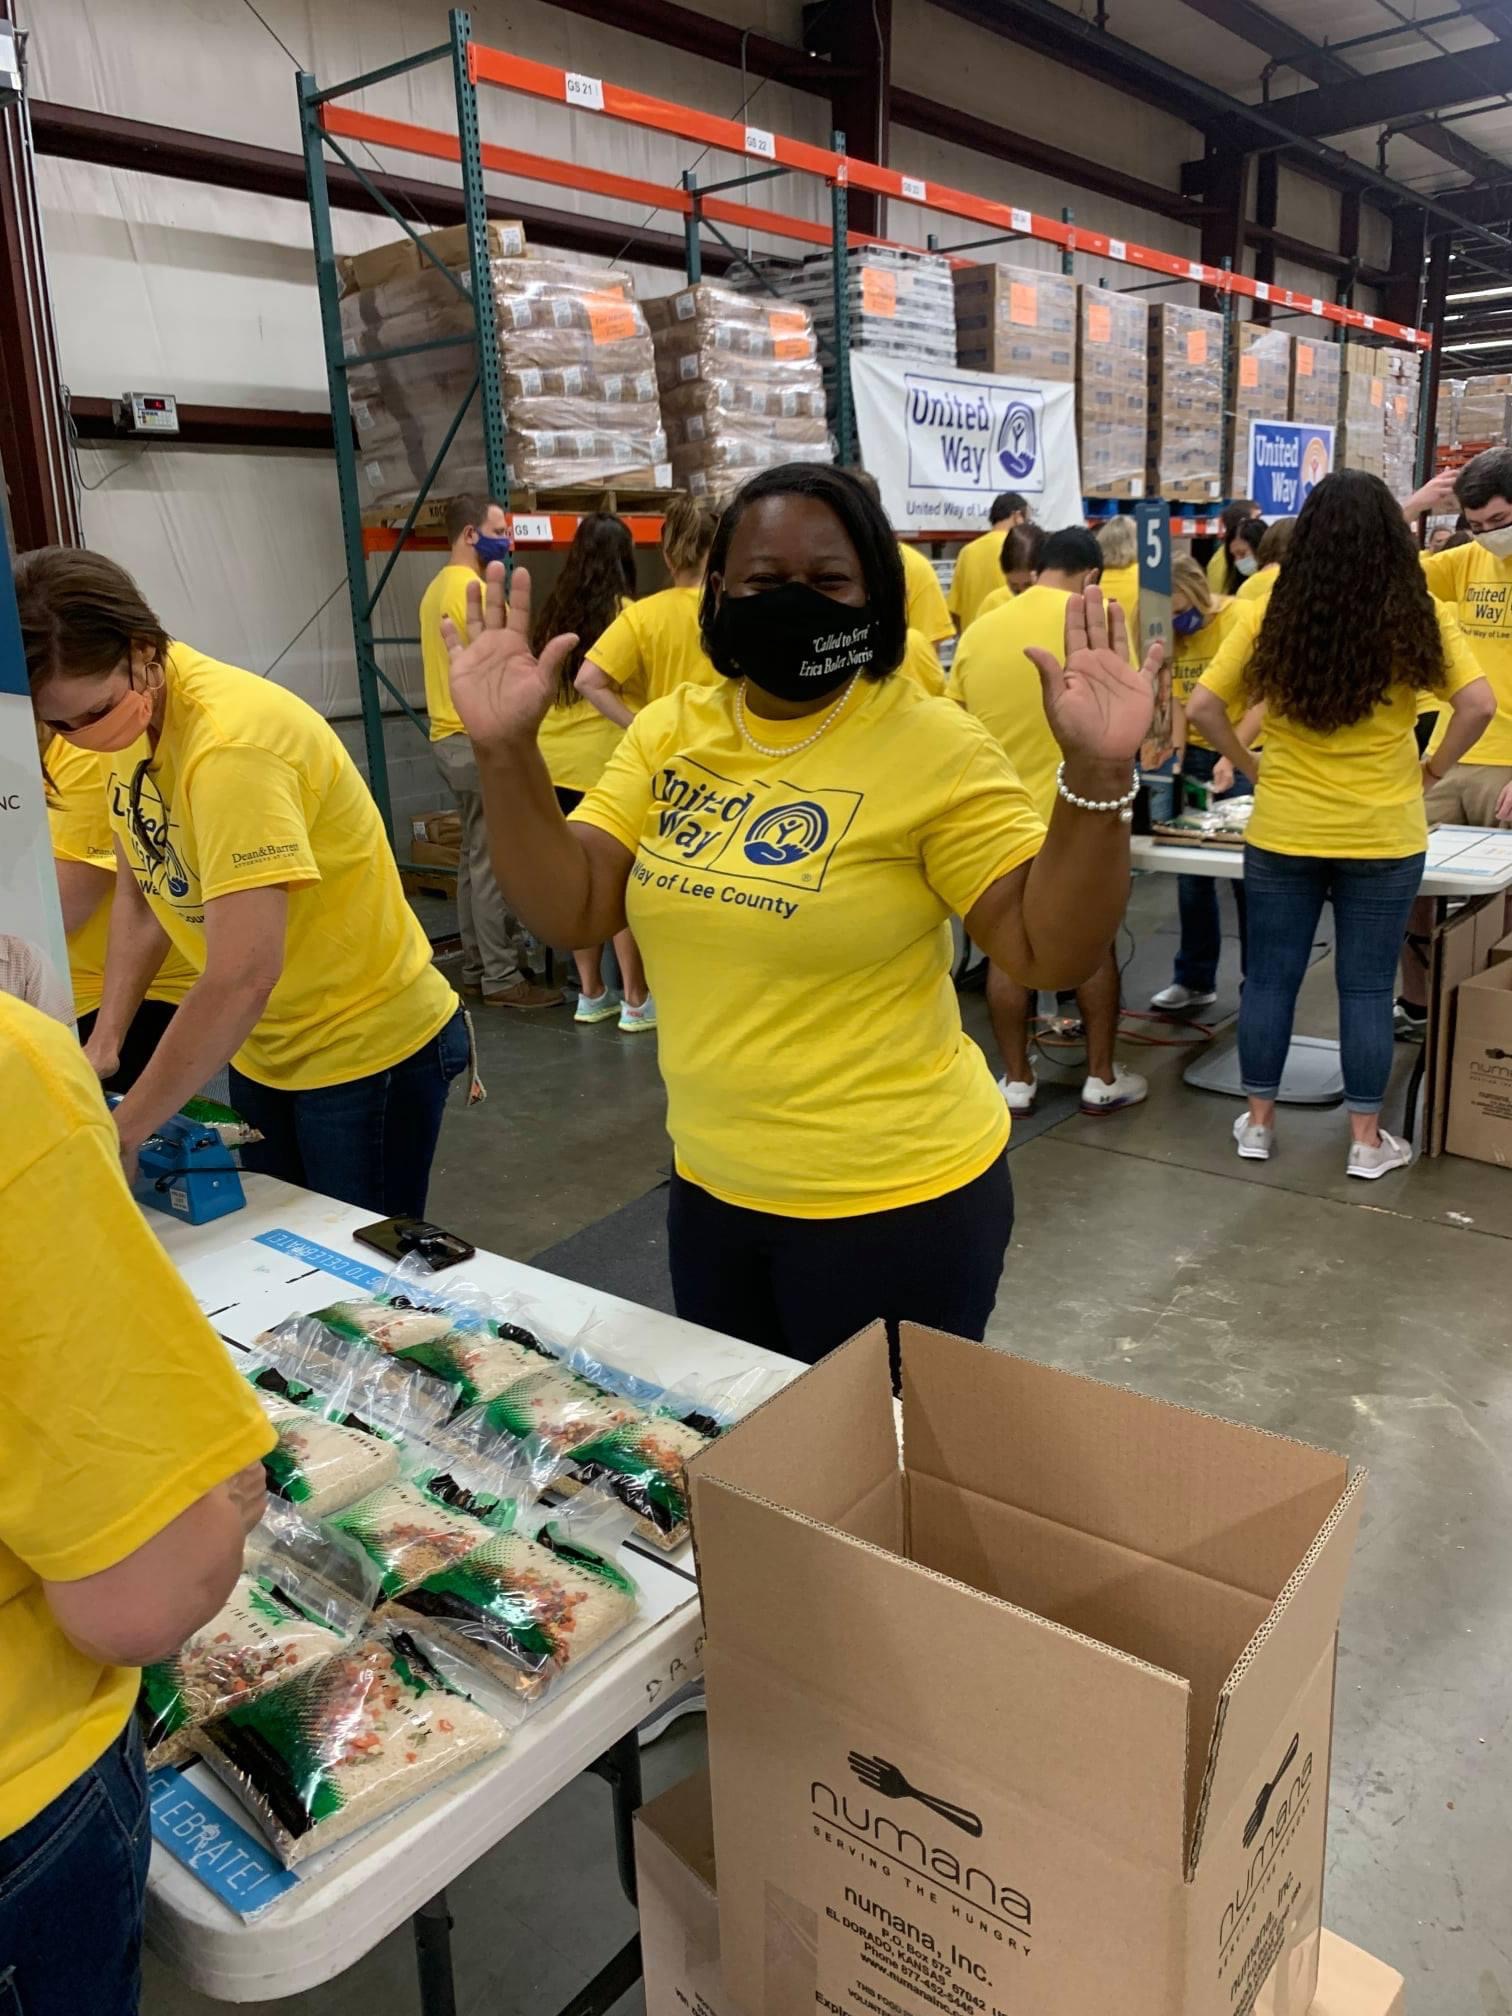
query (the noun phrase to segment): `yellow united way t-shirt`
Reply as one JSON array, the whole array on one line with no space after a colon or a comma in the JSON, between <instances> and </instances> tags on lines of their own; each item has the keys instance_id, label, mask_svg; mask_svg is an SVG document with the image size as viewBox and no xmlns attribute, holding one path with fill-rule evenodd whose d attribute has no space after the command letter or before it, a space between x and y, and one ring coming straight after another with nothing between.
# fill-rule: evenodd
<instances>
[{"instance_id":1,"label":"yellow united way t-shirt","mask_svg":"<svg viewBox=\"0 0 1512 2016\"><path fill-rule=\"evenodd\" d=\"M1275 853L1340 858L1401 858L1420 852L1428 842L1421 773L1414 732L1419 700L1415 689L1402 683L1364 720L1326 732L1310 729L1269 708L1265 720L1265 748L1247 840ZM1235 629L1200 681L1219 696L1232 718L1247 705L1244 682L1257 631L1248 626ZM1482 675L1450 607L1440 603L1438 617L1446 664L1446 695L1451 696Z\"/></svg>"},{"instance_id":2,"label":"yellow united way t-shirt","mask_svg":"<svg viewBox=\"0 0 1512 2016\"><path fill-rule=\"evenodd\" d=\"M1043 648L1060 660L1064 657L1067 591L1033 585L994 610L982 612L959 643L952 672L951 697L982 724L1005 751L1042 819L1047 825L1056 799L1056 777L1061 755L1045 714L1040 674L1025 654L1027 647Z\"/></svg>"},{"instance_id":3,"label":"yellow united way t-shirt","mask_svg":"<svg viewBox=\"0 0 1512 2016\"><path fill-rule=\"evenodd\" d=\"M625 731L574 689L571 698L557 697L537 730L537 743L554 788L586 792L595 784ZM629 598L620 598L619 614L632 605Z\"/></svg>"},{"instance_id":4,"label":"yellow united way t-shirt","mask_svg":"<svg viewBox=\"0 0 1512 2016\"><path fill-rule=\"evenodd\" d=\"M282 885L289 889L284 968L255 1030L232 1061L247 1077L280 1090L302 1090L344 1083L388 1069L421 1049L457 1013L457 997L432 964L430 943L404 897L387 836L366 785L329 724L290 691L175 643L166 657L167 700L162 735L154 753L145 739L108 761L111 827L156 917L197 974L205 969L205 904L223 894Z\"/></svg>"},{"instance_id":5,"label":"yellow united way t-shirt","mask_svg":"<svg viewBox=\"0 0 1512 2016\"><path fill-rule=\"evenodd\" d=\"M1002 546L1009 534L1000 524L965 544L958 554L946 606L963 631L982 613L985 600L1000 589L1006 591L1001 564Z\"/></svg>"},{"instance_id":6,"label":"yellow united way t-shirt","mask_svg":"<svg viewBox=\"0 0 1512 2016\"><path fill-rule=\"evenodd\" d=\"M952 978L951 914L966 914L990 885L1036 853L1045 830L1002 752L978 724L899 677L856 683L831 727L807 748L792 747L814 733L813 716L782 722L748 717L758 741L792 754L760 755L737 732L734 683L683 690L639 714L597 787L573 816L615 837L632 857L626 907L658 1005L660 1060L679 1171L724 1201L787 1217L828 1218L882 1210L943 1195L984 1173L1007 1142L1008 1114L983 1055L964 1033Z\"/></svg>"},{"instance_id":7,"label":"yellow united way t-shirt","mask_svg":"<svg viewBox=\"0 0 1512 2016\"><path fill-rule=\"evenodd\" d=\"M138 1690L138 1672L102 1664L73 1647L54 1621L41 1584L79 1580L119 1564L212 1488L271 1449L275 1433L136 1206L122 1176L117 1137L96 1082L72 1033L18 1000L0 994L0 1280L32 1286L10 1295L0 1338L0 1817L0 1840L27 1824L101 1756L127 1723ZM65 1222L82 1235L72 1264L47 1265Z\"/></svg>"},{"instance_id":8,"label":"yellow united way t-shirt","mask_svg":"<svg viewBox=\"0 0 1512 2016\"><path fill-rule=\"evenodd\" d=\"M586 655L618 687L624 704L634 713L685 684L713 686L720 678L704 651L699 630L700 587L673 587L628 604Z\"/></svg>"},{"instance_id":9,"label":"yellow united way t-shirt","mask_svg":"<svg viewBox=\"0 0 1512 2016\"><path fill-rule=\"evenodd\" d=\"M910 629L907 633L905 655L897 671L910 679L929 697L942 697L947 689L946 675L933 645L918 631Z\"/></svg>"},{"instance_id":10,"label":"yellow united way t-shirt","mask_svg":"<svg viewBox=\"0 0 1512 2016\"><path fill-rule=\"evenodd\" d=\"M1219 604L1207 622L1197 632L1175 635L1172 680L1173 697L1184 709L1189 695L1231 636L1242 635L1252 639L1263 615L1265 604L1244 604L1233 597ZM1186 733L1187 746L1207 749L1212 745L1188 723Z\"/></svg>"},{"instance_id":11,"label":"yellow united way t-shirt","mask_svg":"<svg viewBox=\"0 0 1512 2016\"><path fill-rule=\"evenodd\" d=\"M1469 765L1512 766L1512 559L1498 559L1474 541L1461 547L1423 557L1423 566L1432 595L1453 608L1468 648L1493 689L1498 711L1486 731L1460 760ZM1444 728L1442 720L1430 750L1436 746Z\"/></svg>"},{"instance_id":12,"label":"yellow united way t-shirt","mask_svg":"<svg viewBox=\"0 0 1512 2016\"><path fill-rule=\"evenodd\" d=\"M45 760L49 785L47 806L52 852L56 860L78 862L114 875L117 865L106 796L108 758L80 749L58 736L50 743ZM101 1005L113 892L107 889L91 917L66 939L76 1016L81 1018L96 1011ZM145 998L176 1006L196 979L195 969L171 946Z\"/></svg>"},{"instance_id":13,"label":"yellow united way t-shirt","mask_svg":"<svg viewBox=\"0 0 1512 2016\"><path fill-rule=\"evenodd\" d=\"M1139 588L1139 571L1136 563L1123 567L1102 569L1099 575L1098 584L1106 600L1116 601L1123 610L1128 628L1130 650L1133 655L1138 656Z\"/></svg>"},{"instance_id":14,"label":"yellow united way t-shirt","mask_svg":"<svg viewBox=\"0 0 1512 2016\"><path fill-rule=\"evenodd\" d=\"M1273 590L1280 571L1279 564L1273 563L1258 570L1242 581L1236 592L1236 599L1243 602L1266 601Z\"/></svg>"},{"instance_id":15,"label":"yellow united way t-shirt","mask_svg":"<svg viewBox=\"0 0 1512 2016\"><path fill-rule=\"evenodd\" d=\"M955 637L955 627L935 570L926 556L915 547L900 541L899 549L904 565L907 626L935 645Z\"/></svg>"},{"instance_id":16,"label":"yellow united way t-shirt","mask_svg":"<svg viewBox=\"0 0 1512 2016\"><path fill-rule=\"evenodd\" d=\"M473 567L449 562L433 577L420 602L419 625L430 740L436 741L465 732L451 696L449 655L441 628L442 617L450 617L461 638L467 638L468 587L481 579Z\"/></svg>"}]
</instances>

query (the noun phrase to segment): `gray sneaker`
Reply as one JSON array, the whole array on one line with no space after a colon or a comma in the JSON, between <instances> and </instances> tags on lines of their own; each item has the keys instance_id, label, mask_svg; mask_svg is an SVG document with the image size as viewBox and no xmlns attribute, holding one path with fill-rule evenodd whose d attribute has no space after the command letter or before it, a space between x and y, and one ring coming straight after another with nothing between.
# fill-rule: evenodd
<instances>
[{"instance_id":1,"label":"gray sneaker","mask_svg":"<svg viewBox=\"0 0 1512 2016\"><path fill-rule=\"evenodd\" d=\"M1368 1180L1375 1180L1386 1174L1409 1165L1413 1159L1413 1150L1409 1144L1381 1129L1379 1142L1374 1148L1357 1142L1351 1146L1347 1166L1347 1175Z\"/></svg>"},{"instance_id":2,"label":"gray sneaker","mask_svg":"<svg viewBox=\"0 0 1512 2016\"><path fill-rule=\"evenodd\" d=\"M1247 1114L1242 1114L1235 1120L1232 1131L1240 1158L1264 1161L1270 1158L1274 1146L1275 1128L1252 1121Z\"/></svg>"}]
</instances>

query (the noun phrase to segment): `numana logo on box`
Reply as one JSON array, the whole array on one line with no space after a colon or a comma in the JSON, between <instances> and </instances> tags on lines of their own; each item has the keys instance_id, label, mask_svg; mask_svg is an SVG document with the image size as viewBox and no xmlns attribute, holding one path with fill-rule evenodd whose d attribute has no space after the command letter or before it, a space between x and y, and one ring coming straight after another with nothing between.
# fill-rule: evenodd
<instances>
[{"instance_id":1,"label":"numana logo on box","mask_svg":"<svg viewBox=\"0 0 1512 2016\"><path fill-rule=\"evenodd\" d=\"M1251 1924L1259 1908L1268 1876L1291 1842L1294 1833L1310 1803L1314 1758L1311 1750L1300 1757L1300 1732L1294 1734L1273 1773L1263 1782L1243 1824L1242 1846L1253 1852L1231 1902L1225 1902L1219 1930L1220 1964L1230 1965L1240 1936Z\"/></svg>"},{"instance_id":2,"label":"numana logo on box","mask_svg":"<svg viewBox=\"0 0 1512 2016\"><path fill-rule=\"evenodd\" d=\"M983 1839L984 1822L975 1811L923 1789L894 1762L879 1755L852 1751L837 1786L816 1778L810 1788L812 1818L846 1852L873 1850L873 1861L857 1855L865 1866L901 1872L916 1889L920 1882L947 1893L963 1923L1027 1945L1032 1923L1032 1906L1027 1894L981 1865L988 1857L944 1831L947 1827L972 1843ZM876 1914L886 1916L886 1906L876 1905ZM858 1908L872 1908L858 1896ZM917 1808L917 1812L888 1809Z\"/></svg>"}]
</instances>

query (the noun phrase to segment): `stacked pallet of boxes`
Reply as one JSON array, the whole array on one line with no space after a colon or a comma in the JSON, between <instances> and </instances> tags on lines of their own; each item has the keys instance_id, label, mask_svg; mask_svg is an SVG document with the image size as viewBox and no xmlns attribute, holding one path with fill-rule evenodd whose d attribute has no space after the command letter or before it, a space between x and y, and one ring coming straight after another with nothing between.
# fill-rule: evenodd
<instances>
[{"instance_id":1,"label":"stacked pallet of boxes","mask_svg":"<svg viewBox=\"0 0 1512 2016\"><path fill-rule=\"evenodd\" d=\"M643 304L653 343L662 414L675 485L696 494L722 497L753 471L795 460L829 462L834 456L826 422L826 396L811 319L805 308L705 283Z\"/></svg>"},{"instance_id":2,"label":"stacked pallet of boxes","mask_svg":"<svg viewBox=\"0 0 1512 2016\"><path fill-rule=\"evenodd\" d=\"M1160 304L1149 307L1150 380L1147 483L1149 493L1173 501L1208 501L1222 495L1223 441L1223 318L1215 312L1173 304Z\"/></svg>"},{"instance_id":3,"label":"stacked pallet of boxes","mask_svg":"<svg viewBox=\"0 0 1512 2016\"><path fill-rule=\"evenodd\" d=\"M1081 292L1078 332L1077 402L1083 492L1091 496L1129 498L1144 495L1148 423L1148 306L1141 298L1109 289L1084 287Z\"/></svg>"},{"instance_id":4,"label":"stacked pallet of boxes","mask_svg":"<svg viewBox=\"0 0 1512 2016\"><path fill-rule=\"evenodd\" d=\"M1383 374L1382 360L1385 353L1351 340L1345 342L1339 413L1340 430L1334 465L1383 476L1385 464L1385 413L1387 382Z\"/></svg>"},{"instance_id":5,"label":"stacked pallet of boxes","mask_svg":"<svg viewBox=\"0 0 1512 2016\"><path fill-rule=\"evenodd\" d=\"M1436 444L1439 466L1458 466L1487 446L1504 445L1512 438L1512 374L1483 374L1462 379L1441 381L1438 392Z\"/></svg>"},{"instance_id":6,"label":"stacked pallet of boxes","mask_svg":"<svg viewBox=\"0 0 1512 2016\"><path fill-rule=\"evenodd\" d=\"M1290 335L1253 322L1239 326L1233 390L1233 415L1228 438L1228 496L1243 497L1248 483L1250 422L1254 420L1284 420L1289 417L1292 379L1292 340Z\"/></svg>"},{"instance_id":7,"label":"stacked pallet of boxes","mask_svg":"<svg viewBox=\"0 0 1512 2016\"><path fill-rule=\"evenodd\" d=\"M1048 382L1074 383L1076 367L1078 285L1075 281L1050 272L1004 264L963 267L955 271L956 362L963 368L1025 377Z\"/></svg>"},{"instance_id":8,"label":"stacked pallet of boxes","mask_svg":"<svg viewBox=\"0 0 1512 2016\"><path fill-rule=\"evenodd\" d=\"M520 226L489 225L489 269L502 363L510 488L546 489L588 483L662 488L669 482L649 331L626 278L607 269L527 256ZM413 499L475 374L475 355L466 343L351 368L349 376L365 505L401 506ZM409 240L345 262L341 316L347 354L360 359L363 352L471 335L474 327L465 229L456 226L425 240L440 268ZM476 400L455 437L435 486L438 496L487 487L481 412Z\"/></svg>"},{"instance_id":9,"label":"stacked pallet of boxes","mask_svg":"<svg viewBox=\"0 0 1512 2016\"><path fill-rule=\"evenodd\" d=\"M1415 489L1418 446L1418 416L1422 362L1420 352L1394 348L1381 353L1386 367L1384 430L1384 477L1394 494L1404 498Z\"/></svg>"},{"instance_id":10,"label":"stacked pallet of boxes","mask_svg":"<svg viewBox=\"0 0 1512 2016\"><path fill-rule=\"evenodd\" d=\"M1341 370L1343 345L1333 342L1324 342L1298 337L1293 345L1290 417L1295 422L1332 427L1336 425L1339 411Z\"/></svg>"},{"instance_id":11,"label":"stacked pallet of boxes","mask_svg":"<svg viewBox=\"0 0 1512 2016\"><path fill-rule=\"evenodd\" d=\"M895 247L852 247L847 254L846 275L850 351L907 361L949 365L955 361L955 322L950 267L946 259ZM835 330L833 260L827 253L808 258L775 281L783 301L808 309L824 363L824 380L833 405Z\"/></svg>"}]
</instances>

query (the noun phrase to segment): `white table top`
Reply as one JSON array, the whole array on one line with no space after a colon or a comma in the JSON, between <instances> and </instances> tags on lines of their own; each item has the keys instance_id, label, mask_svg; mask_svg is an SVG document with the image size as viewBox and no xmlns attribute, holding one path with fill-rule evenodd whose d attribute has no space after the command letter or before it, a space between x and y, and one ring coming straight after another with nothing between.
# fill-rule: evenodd
<instances>
[{"instance_id":1,"label":"white table top","mask_svg":"<svg viewBox=\"0 0 1512 2016\"><path fill-rule=\"evenodd\" d=\"M230 2003L274 1999L312 1988L339 1975L645 1718L654 1703L700 1670L702 1633L690 1547L665 1556L639 1551L628 1564L642 1585L645 1603L637 1621L525 1721L499 1757L388 1818L341 1851L252 1923L243 1922L165 1851L155 1846L149 1879L148 1942L195 1990ZM285 1315L320 1305L334 1285L304 1258L253 1243L259 1235L281 1230L381 1270L385 1261L349 1236L373 1215L276 1181L246 1177L247 1209L198 1229L155 1215L149 1220L218 1330L240 1343ZM599 1319L595 1337L607 1361L668 1386L695 1373L717 1378L773 1366L794 1375L802 1368L769 1353L481 1250L475 1259L436 1281L470 1279L494 1292L519 1291L558 1329L575 1330L587 1315Z\"/></svg>"},{"instance_id":2,"label":"white table top","mask_svg":"<svg viewBox=\"0 0 1512 2016\"><path fill-rule=\"evenodd\" d=\"M1443 826L1431 831L1420 894L1429 897L1479 897L1512 888L1512 830ZM1226 880L1243 879L1243 847L1166 844L1149 836L1135 836L1130 844L1133 864L1138 869Z\"/></svg>"}]
</instances>

